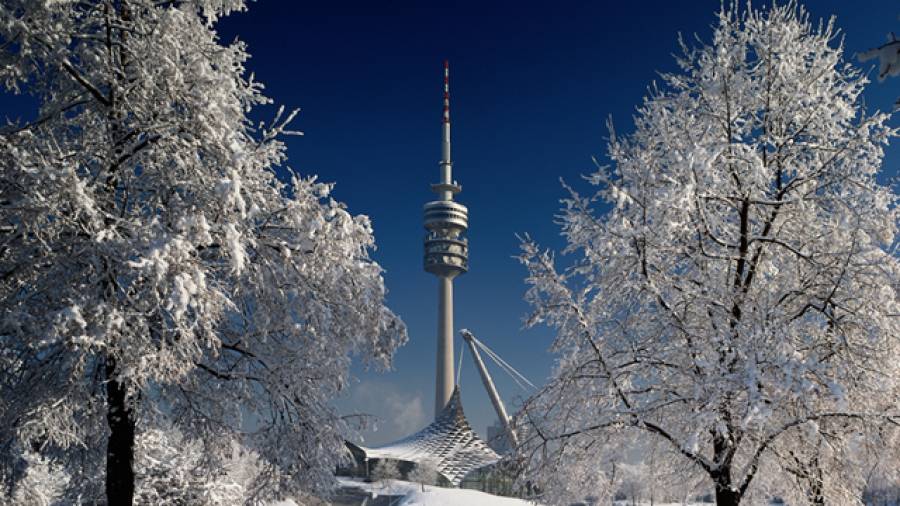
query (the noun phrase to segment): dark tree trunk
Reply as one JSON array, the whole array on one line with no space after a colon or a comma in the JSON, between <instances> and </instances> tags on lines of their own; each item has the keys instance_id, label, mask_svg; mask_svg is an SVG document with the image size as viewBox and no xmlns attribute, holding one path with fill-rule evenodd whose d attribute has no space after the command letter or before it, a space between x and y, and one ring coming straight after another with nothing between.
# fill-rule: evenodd
<instances>
[{"instance_id":1,"label":"dark tree trunk","mask_svg":"<svg viewBox=\"0 0 900 506\"><path fill-rule=\"evenodd\" d=\"M811 505L818 506L824 506L825 504L824 496L821 490L817 486L816 489L812 490L809 496L809 500Z\"/></svg>"},{"instance_id":2,"label":"dark tree trunk","mask_svg":"<svg viewBox=\"0 0 900 506\"><path fill-rule=\"evenodd\" d=\"M105 370L107 382L106 386L107 398L107 421L110 431L107 445L106 466L106 494L108 506L131 506L133 502L134 488L134 473L133 469L135 430L135 424L130 407L127 404L125 385L115 379L115 360L108 357Z\"/></svg>"},{"instance_id":3,"label":"dark tree trunk","mask_svg":"<svg viewBox=\"0 0 900 506\"><path fill-rule=\"evenodd\" d=\"M716 506L738 506L741 500L741 496L739 492L727 488L721 487L717 483L715 494Z\"/></svg>"},{"instance_id":4,"label":"dark tree trunk","mask_svg":"<svg viewBox=\"0 0 900 506\"><path fill-rule=\"evenodd\" d=\"M812 462L813 472L809 479L810 485L807 493L810 504L816 506L825 506L824 491L824 481L822 469L817 455Z\"/></svg>"},{"instance_id":5,"label":"dark tree trunk","mask_svg":"<svg viewBox=\"0 0 900 506\"><path fill-rule=\"evenodd\" d=\"M742 492L738 491L734 483L732 473L732 469L734 454L734 447L730 439L723 437L716 432L713 432L713 461L719 463L719 467L710 476L713 480L715 487L716 506L738 506L742 498ZM728 420L730 416L727 410L723 410L724 418Z\"/></svg>"}]
</instances>

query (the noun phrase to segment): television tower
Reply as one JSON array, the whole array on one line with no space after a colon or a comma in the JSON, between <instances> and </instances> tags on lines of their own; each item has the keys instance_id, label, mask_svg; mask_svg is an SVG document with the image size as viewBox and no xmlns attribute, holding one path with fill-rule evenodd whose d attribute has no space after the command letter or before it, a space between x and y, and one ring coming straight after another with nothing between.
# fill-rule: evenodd
<instances>
[{"instance_id":1,"label":"television tower","mask_svg":"<svg viewBox=\"0 0 900 506\"><path fill-rule=\"evenodd\" d=\"M468 271L468 245L464 234L468 227L468 209L452 199L462 188L452 178L452 168L450 136L449 63L444 61L444 82L442 128L442 157L440 163L440 182L431 185L431 190L439 195L439 199L424 204L424 225L427 232L424 241L424 269L438 277L438 312L435 413L436 418L450 400L455 387L453 372L454 351L453 344L453 278Z\"/></svg>"}]
</instances>

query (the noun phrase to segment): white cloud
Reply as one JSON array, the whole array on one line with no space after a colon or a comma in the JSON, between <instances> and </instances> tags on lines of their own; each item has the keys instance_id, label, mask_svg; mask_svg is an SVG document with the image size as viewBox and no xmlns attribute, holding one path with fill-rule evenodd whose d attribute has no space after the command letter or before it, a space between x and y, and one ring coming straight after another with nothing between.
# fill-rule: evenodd
<instances>
[{"instance_id":1,"label":"white cloud","mask_svg":"<svg viewBox=\"0 0 900 506\"><path fill-rule=\"evenodd\" d=\"M367 380L355 385L347 397L339 400L338 407L343 413L360 413L375 416L374 424L361 433L364 438L363 444L373 446L387 443L408 435L422 428L431 421L425 409L421 393L416 391L405 392L397 384L374 380Z\"/></svg>"}]
</instances>

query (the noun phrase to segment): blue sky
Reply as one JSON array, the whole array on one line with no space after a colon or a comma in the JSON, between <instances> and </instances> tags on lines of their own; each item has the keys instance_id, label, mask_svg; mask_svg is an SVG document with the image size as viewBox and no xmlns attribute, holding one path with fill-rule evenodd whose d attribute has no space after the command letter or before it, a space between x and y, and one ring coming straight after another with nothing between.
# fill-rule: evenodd
<instances>
[{"instance_id":1,"label":"blue sky","mask_svg":"<svg viewBox=\"0 0 900 506\"><path fill-rule=\"evenodd\" d=\"M456 328L468 328L537 384L550 374L554 358L546 352L553 334L546 327L524 331L524 269L512 258L518 252L517 234L527 233L546 246L558 249L562 244L554 218L563 194L559 178L585 189L579 177L592 169L591 155L604 160L607 116L612 116L620 134L631 130L631 115L659 71L673 71L678 32L708 40L720 0L615 2L450 1L446 2L297 2L262 0L220 22L219 31L225 43L237 37L247 42L253 57L247 65L277 104L303 109L293 126L306 136L287 138L290 168L337 183L334 196L347 203L351 211L372 217L379 249L373 255L384 266L389 304L409 326L410 342L396 354L395 371L381 374L356 368L359 381L338 404L343 411L364 411L383 417L380 430L367 436L367 444L381 443L410 432L429 421L433 411L437 279L422 270L422 204L434 198L428 185L437 181L440 152L441 63L451 60L454 177L464 186L458 199L470 208L470 272L456 280ZM834 14L845 33L848 55L881 44L887 32L900 30L896 0L817 0L805 2L815 18ZM480 433L496 418L467 352L461 378L465 410ZM900 94L900 78L871 85L866 98L870 108L887 109ZM507 403L524 393L496 367L492 372ZM15 118L29 102L0 95L0 112ZM885 173L894 176L900 163L900 149L893 145L886 160Z\"/></svg>"},{"instance_id":2,"label":"blue sky","mask_svg":"<svg viewBox=\"0 0 900 506\"><path fill-rule=\"evenodd\" d=\"M469 329L537 384L550 374L554 358L546 352L553 335L548 328L522 330L522 321L527 312L523 269L512 257L518 250L517 234L527 233L548 247L562 246L554 219L563 193L558 178L583 186L579 176L592 170L591 156L605 157L605 119L611 114L620 133L631 130L631 115L658 71L673 71L678 32L708 40L720 1L580 2L389 2L257 2L248 11L225 20L220 27L225 41L239 34L255 57L248 64L278 103L303 108L296 124L307 135L289 140L290 166L301 172L337 182L336 196L373 220L378 246L375 257L385 267L389 304L409 325L410 343L398 352L393 373L379 374L357 370L360 381L339 404L343 410L360 410L382 416L381 430L368 434L367 443L381 443L410 432L431 418L433 407L436 301L436 280L422 270L422 204L434 197L427 188L438 176L442 60L451 60L454 177L464 186L458 199L470 208L470 272L456 280L456 327ZM900 31L900 8L892 1L849 2L817 0L806 4L816 18L834 14L845 35L848 55L883 43L886 32ZM465 356L461 380L464 405L472 425L481 433L496 418L469 356ZM871 107L888 108L900 93L900 79L873 84L866 97ZM523 392L498 369L492 370L502 395L511 403ZM895 175L900 158L897 148L891 148L885 171Z\"/></svg>"}]
</instances>

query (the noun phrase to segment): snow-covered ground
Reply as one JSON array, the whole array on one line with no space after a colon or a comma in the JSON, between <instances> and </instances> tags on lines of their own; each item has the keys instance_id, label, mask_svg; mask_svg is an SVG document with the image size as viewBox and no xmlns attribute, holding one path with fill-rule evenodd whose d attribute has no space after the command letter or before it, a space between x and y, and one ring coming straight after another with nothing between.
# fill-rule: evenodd
<instances>
[{"instance_id":1,"label":"snow-covered ground","mask_svg":"<svg viewBox=\"0 0 900 506\"><path fill-rule=\"evenodd\" d=\"M714 503L700 502L689 502L663 503L657 502L651 503L647 501L641 501L633 502L629 500L613 501L613 506L688 506L714 506Z\"/></svg>"},{"instance_id":2,"label":"snow-covered ground","mask_svg":"<svg viewBox=\"0 0 900 506\"><path fill-rule=\"evenodd\" d=\"M447 488L426 485L422 491L422 485L399 480L389 480L384 483L367 483L356 480L340 478L342 485L349 487L356 487L376 495L402 496L396 503L396 506L458 506L462 505L471 506L534 506L536 503L520 499L492 495L475 490Z\"/></svg>"},{"instance_id":3,"label":"snow-covered ground","mask_svg":"<svg viewBox=\"0 0 900 506\"><path fill-rule=\"evenodd\" d=\"M447 488L426 485L423 492L421 484L398 480L390 480L383 482L367 483L361 480L346 478L339 478L341 485L345 487L358 489L370 493L373 497L384 496L391 496L396 498L390 506L541 506L537 503L521 499L493 495L474 490ZM662 503L656 502L654 506L713 506L709 503ZM650 502L615 501L612 506L650 506ZM297 502L290 500L275 503L271 503L267 506L298 506Z\"/></svg>"}]
</instances>

